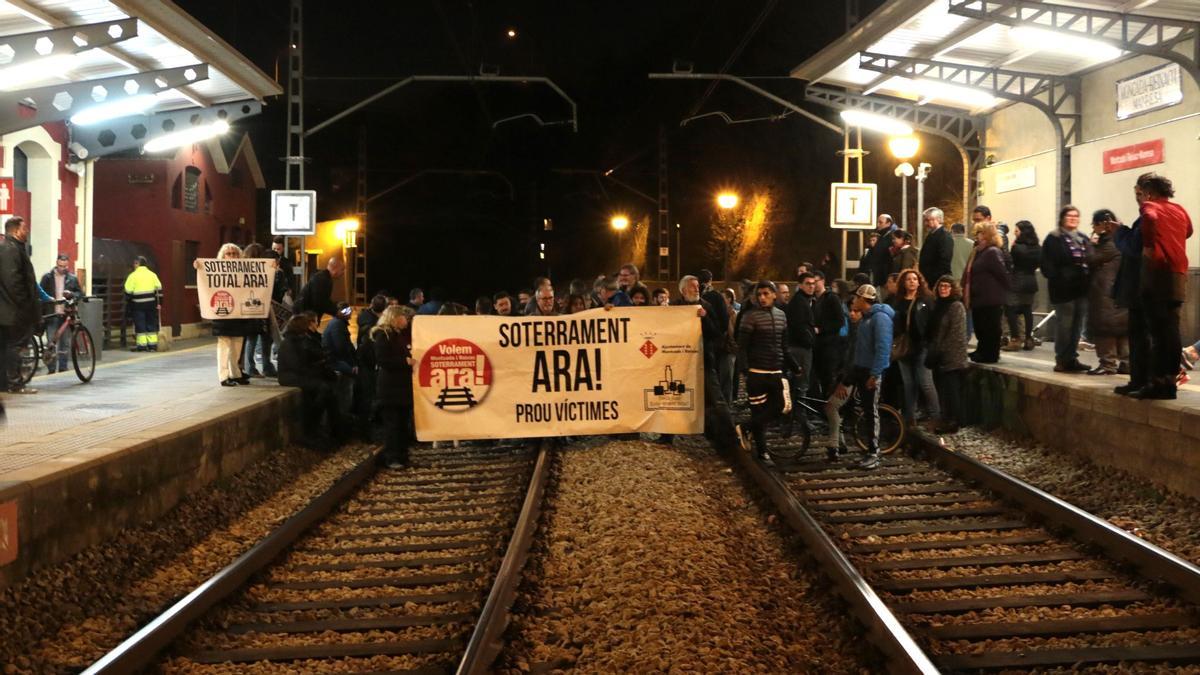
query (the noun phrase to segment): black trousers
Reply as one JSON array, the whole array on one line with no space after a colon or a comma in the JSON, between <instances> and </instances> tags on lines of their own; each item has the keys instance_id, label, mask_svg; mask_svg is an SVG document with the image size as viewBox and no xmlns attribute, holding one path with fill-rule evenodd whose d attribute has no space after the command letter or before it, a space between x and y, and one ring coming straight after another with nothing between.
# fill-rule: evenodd
<instances>
[{"instance_id":1,"label":"black trousers","mask_svg":"<svg viewBox=\"0 0 1200 675\"><path fill-rule=\"evenodd\" d=\"M1135 302L1128 310L1130 384L1136 387L1142 387L1150 382L1151 336L1146 313L1140 302Z\"/></svg>"},{"instance_id":2,"label":"black trousers","mask_svg":"<svg viewBox=\"0 0 1200 675\"><path fill-rule=\"evenodd\" d=\"M783 411L785 398L784 391L788 384L786 379L782 373L762 373L748 372L746 382L747 394L749 399L751 416L749 426L755 442L755 448L760 453L767 452L766 427L778 418Z\"/></svg>"},{"instance_id":3,"label":"black trousers","mask_svg":"<svg viewBox=\"0 0 1200 675\"><path fill-rule=\"evenodd\" d=\"M827 398L832 394L837 375L841 370L845 347L845 338L836 337L818 337L814 352L813 363L814 377L810 379L810 391L818 398Z\"/></svg>"},{"instance_id":4,"label":"black trousers","mask_svg":"<svg viewBox=\"0 0 1200 675\"><path fill-rule=\"evenodd\" d=\"M380 406L384 435L384 449L380 459L386 461L397 460L404 463L409 463L409 449L413 435L413 410L411 406L392 405Z\"/></svg>"},{"instance_id":5,"label":"black trousers","mask_svg":"<svg viewBox=\"0 0 1200 675\"><path fill-rule=\"evenodd\" d=\"M974 360L980 363L998 363L1000 352L1000 340L1002 328L1001 324L1003 308L1002 306L992 306L990 307L972 307L972 314L975 332L978 340Z\"/></svg>"},{"instance_id":6,"label":"black trousers","mask_svg":"<svg viewBox=\"0 0 1200 675\"><path fill-rule=\"evenodd\" d=\"M718 451L724 451L737 446L736 437L733 422L729 407L722 392L718 373L715 366L705 368L704 406L705 420L705 436L711 440Z\"/></svg>"},{"instance_id":7,"label":"black trousers","mask_svg":"<svg viewBox=\"0 0 1200 675\"><path fill-rule=\"evenodd\" d=\"M1180 368L1180 354L1182 347L1180 333L1181 302L1144 297L1143 304L1150 342L1149 374L1151 383L1175 389L1175 380Z\"/></svg>"},{"instance_id":8,"label":"black trousers","mask_svg":"<svg viewBox=\"0 0 1200 675\"><path fill-rule=\"evenodd\" d=\"M342 438L346 432L339 411L338 402L333 383L312 378L299 385L302 391L302 428L307 441L315 441L320 433L320 422L322 417L326 418L330 436L336 440Z\"/></svg>"},{"instance_id":9,"label":"black trousers","mask_svg":"<svg viewBox=\"0 0 1200 675\"><path fill-rule=\"evenodd\" d=\"M3 356L4 389L10 389L19 387L21 378L19 373L21 349L32 335L32 326L0 326L0 352Z\"/></svg>"},{"instance_id":10,"label":"black trousers","mask_svg":"<svg viewBox=\"0 0 1200 675\"><path fill-rule=\"evenodd\" d=\"M963 389L964 370L960 369L948 371L940 369L935 369L933 374L940 405L941 421L948 423L960 423L963 407L962 393Z\"/></svg>"}]
</instances>

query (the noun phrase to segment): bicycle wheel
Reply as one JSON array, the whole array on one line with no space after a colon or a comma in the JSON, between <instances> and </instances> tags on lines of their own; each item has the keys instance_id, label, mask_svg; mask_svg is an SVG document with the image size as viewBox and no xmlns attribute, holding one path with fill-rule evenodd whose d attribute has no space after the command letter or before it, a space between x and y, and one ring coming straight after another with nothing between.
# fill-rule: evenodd
<instances>
[{"instance_id":1,"label":"bicycle wheel","mask_svg":"<svg viewBox=\"0 0 1200 675\"><path fill-rule=\"evenodd\" d=\"M895 408L886 404L879 404L878 409L879 435L879 450L881 454L888 454L895 451L903 442L906 430L902 415ZM868 446L865 439L870 437L871 431L867 426L864 415L857 414L854 425L856 443L860 449L866 450Z\"/></svg>"},{"instance_id":2,"label":"bicycle wheel","mask_svg":"<svg viewBox=\"0 0 1200 675\"><path fill-rule=\"evenodd\" d=\"M38 368L42 353L41 335L35 333L29 337L19 351L18 368L19 383L24 386L32 379Z\"/></svg>"},{"instance_id":3,"label":"bicycle wheel","mask_svg":"<svg viewBox=\"0 0 1200 675\"><path fill-rule=\"evenodd\" d=\"M91 335L86 327L81 324L73 329L71 341L72 362L77 375L82 382L87 383L92 379L95 370L96 354L94 343Z\"/></svg>"}]
</instances>

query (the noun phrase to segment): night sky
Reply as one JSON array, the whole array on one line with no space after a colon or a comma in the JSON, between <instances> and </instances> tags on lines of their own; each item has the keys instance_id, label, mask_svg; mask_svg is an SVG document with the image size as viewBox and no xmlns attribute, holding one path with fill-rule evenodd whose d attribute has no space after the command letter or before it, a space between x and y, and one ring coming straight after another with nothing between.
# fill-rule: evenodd
<instances>
[{"instance_id":1,"label":"night sky","mask_svg":"<svg viewBox=\"0 0 1200 675\"><path fill-rule=\"evenodd\" d=\"M669 72L675 59L694 62L696 72L717 72L741 46L727 73L768 78L754 82L790 100L801 100L802 83L781 77L844 31L842 2L710 0L638 2L533 2L308 0L305 7L306 125L310 127L407 75L478 75L481 63L504 74L552 78L578 105L579 131L524 119L492 128L496 120L532 112L549 124L569 119L569 105L544 85L419 83L411 85L309 138L307 188L317 190L321 219L339 218L353 212L358 136L365 125L368 142L368 194L375 194L425 169L470 171L474 174L427 174L373 202L369 209L371 290L442 285L463 302L502 288L516 290L547 271L558 282L614 271L620 258L608 218L618 211L654 222L657 206L635 192L656 197L659 128L667 130L671 222L681 224L684 274L706 266L720 273L720 262L705 247L718 189L770 191L776 235L753 268L731 269L728 276L789 278L796 262L817 259L840 240L828 228L828 182L841 179L840 136L794 113L784 119L728 126L714 117L679 125L693 112L723 111L735 119L775 116L783 109L735 85L722 84L706 96L707 82L650 81L649 72ZM287 0L176 0L179 5L281 82L285 80ZM282 189L286 109L281 96L258 117L237 124L251 133L271 189ZM961 162L949 144L924 136L922 158L936 166L928 188L931 203L954 202L961 185ZM899 211L899 185L880 135L866 134L866 180L880 183L883 210ZM265 194L259 216L263 240L269 227ZM836 122L834 111L807 105L807 109ZM553 218L554 232L542 232L542 219ZM541 242L547 243L547 260L537 259ZM608 170L631 190L600 174ZM864 1L864 13L880 3Z\"/></svg>"}]
</instances>

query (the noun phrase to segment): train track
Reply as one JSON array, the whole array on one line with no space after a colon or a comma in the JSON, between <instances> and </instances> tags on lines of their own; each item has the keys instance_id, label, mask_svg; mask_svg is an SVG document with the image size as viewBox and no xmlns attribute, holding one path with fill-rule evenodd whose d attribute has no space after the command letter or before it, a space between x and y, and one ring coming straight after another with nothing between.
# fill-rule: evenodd
<instances>
[{"instance_id":1,"label":"train track","mask_svg":"<svg viewBox=\"0 0 1200 675\"><path fill-rule=\"evenodd\" d=\"M476 447L413 450L411 470L378 472L374 454L259 543L84 672L89 673L132 673L155 665L163 671L228 672L229 664L273 665L305 672L336 670L341 672L393 670L389 657L399 657L417 663L416 672L484 673L494 659L538 519L549 466L548 445Z\"/></svg>"},{"instance_id":2,"label":"train track","mask_svg":"<svg viewBox=\"0 0 1200 675\"><path fill-rule=\"evenodd\" d=\"M815 452L771 468L738 451L739 462L771 499L839 588L894 672L971 672L1112 667L1122 671L1191 666L1200 662L1200 569L1034 487L947 448L921 432L910 432L910 452L887 455L877 471L857 470L850 462L828 463ZM788 456L787 440L775 438L779 456Z\"/></svg>"}]
</instances>

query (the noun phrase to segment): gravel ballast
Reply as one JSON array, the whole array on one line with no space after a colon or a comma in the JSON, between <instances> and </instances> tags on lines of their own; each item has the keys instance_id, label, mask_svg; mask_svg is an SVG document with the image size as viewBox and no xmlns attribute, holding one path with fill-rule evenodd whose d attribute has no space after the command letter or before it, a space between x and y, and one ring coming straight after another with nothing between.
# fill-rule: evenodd
<instances>
[{"instance_id":1,"label":"gravel ballast","mask_svg":"<svg viewBox=\"0 0 1200 675\"><path fill-rule=\"evenodd\" d=\"M350 446L330 456L293 447L272 454L251 465L236 476L192 495L159 520L127 529L105 543L86 550L63 564L38 572L20 584L0 593L0 660L6 673L55 673L76 672L97 660L154 616L236 558L358 463L370 449L365 446Z\"/></svg>"},{"instance_id":2,"label":"gravel ballast","mask_svg":"<svg viewBox=\"0 0 1200 675\"><path fill-rule=\"evenodd\" d=\"M565 450L522 590L498 672L512 673L568 667L580 672L862 672L871 670L871 649L864 647L844 609L828 594L824 580L804 570L771 516L754 502L735 475L707 447L677 448L632 441L615 441L585 450Z\"/></svg>"},{"instance_id":3,"label":"gravel ballast","mask_svg":"<svg viewBox=\"0 0 1200 675\"><path fill-rule=\"evenodd\" d=\"M1121 528L1195 564L1200 563L1200 500L1170 492L1120 470L1100 466L1080 456L1050 449L1029 439L1020 439L1007 434L983 432L975 429L965 429L958 434L943 438L949 447L1027 482L1100 517ZM1130 448L1131 452L1153 450Z\"/></svg>"}]
</instances>

